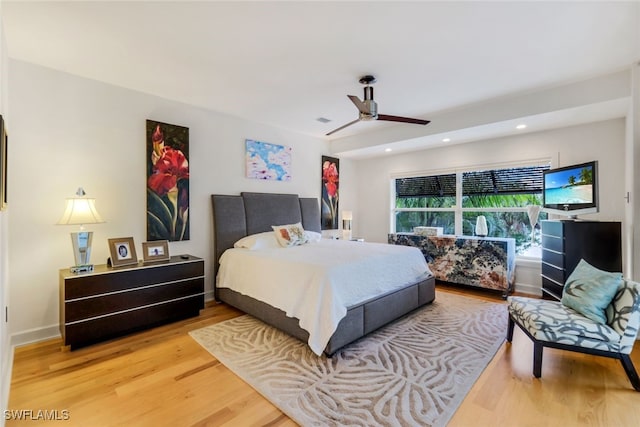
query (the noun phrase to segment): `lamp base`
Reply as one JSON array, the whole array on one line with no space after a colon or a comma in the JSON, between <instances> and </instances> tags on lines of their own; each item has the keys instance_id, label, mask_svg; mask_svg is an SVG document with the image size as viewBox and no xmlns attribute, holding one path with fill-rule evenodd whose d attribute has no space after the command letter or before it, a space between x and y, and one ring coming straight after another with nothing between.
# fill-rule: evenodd
<instances>
[{"instance_id":1,"label":"lamp base","mask_svg":"<svg viewBox=\"0 0 640 427\"><path fill-rule=\"evenodd\" d=\"M93 264L85 264L83 265L78 265L70 267L71 274L72 273L78 273L91 272L95 269Z\"/></svg>"}]
</instances>

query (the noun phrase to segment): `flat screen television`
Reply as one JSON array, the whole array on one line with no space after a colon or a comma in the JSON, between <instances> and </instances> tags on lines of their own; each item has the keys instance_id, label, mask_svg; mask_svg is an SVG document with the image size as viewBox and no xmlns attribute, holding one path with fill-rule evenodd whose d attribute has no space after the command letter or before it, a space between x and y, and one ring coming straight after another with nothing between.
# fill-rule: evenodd
<instances>
[{"instance_id":1,"label":"flat screen television","mask_svg":"<svg viewBox=\"0 0 640 427\"><path fill-rule=\"evenodd\" d=\"M598 212L597 160L585 163L579 164L543 171L543 206L545 211L552 214L563 215L575 219L577 215L594 213Z\"/></svg>"}]
</instances>

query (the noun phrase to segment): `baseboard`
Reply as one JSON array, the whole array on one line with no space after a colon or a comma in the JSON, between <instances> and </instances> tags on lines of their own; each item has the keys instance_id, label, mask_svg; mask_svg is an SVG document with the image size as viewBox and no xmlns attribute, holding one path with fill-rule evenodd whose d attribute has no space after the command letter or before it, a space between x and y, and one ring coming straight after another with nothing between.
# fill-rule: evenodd
<instances>
[{"instance_id":1,"label":"baseboard","mask_svg":"<svg viewBox=\"0 0 640 427\"><path fill-rule=\"evenodd\" d=\"M542 296L541 267L541 260L538 258L532 258L518 257L516 260L516 276L515 291L534 296Z\"/></svg>"},{"instance_id":2,"label":"baseboard","mask_svg":"<svg viewBox=\"0 0 640 427\"><path fill-rule=\"evenodd\" d=\"M59 338L61 337L59 328L58 324L47 327L37 328L14 334L11 337L11 346L16 347L36 342L43 341L48 339Z\"/></svg>"},{"instance_id":3,"label":"baseboard","mask_svg":"<svg viewBox=\"0 0 640 427\"><path fill-rule=\"evenodd\" d=\"M515 292L541 297L542 295L542 291L540 287L535 285L528 284L522 283L517 283L516 281L515 288Z\"/></svg>"}]
</instances>

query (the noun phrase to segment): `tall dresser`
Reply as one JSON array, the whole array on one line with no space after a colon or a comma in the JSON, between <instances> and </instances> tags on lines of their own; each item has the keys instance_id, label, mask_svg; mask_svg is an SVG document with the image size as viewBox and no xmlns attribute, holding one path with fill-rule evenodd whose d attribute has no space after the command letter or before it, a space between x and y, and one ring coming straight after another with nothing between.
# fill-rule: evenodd
<instances>
[{"instance_id":1,"label":"tall dresser","mask_svg":"<svg viewBox=\"0 0 640 427\"><path fill-rule=\"evenodd\" d=\"M602 270L614 272L622 272L622 264L621 222L569 220L557 221L551 220L541 221L542 235L542 284L543 296L561 300L564 284L581 259Z\"/></svg>"}]
</instances>

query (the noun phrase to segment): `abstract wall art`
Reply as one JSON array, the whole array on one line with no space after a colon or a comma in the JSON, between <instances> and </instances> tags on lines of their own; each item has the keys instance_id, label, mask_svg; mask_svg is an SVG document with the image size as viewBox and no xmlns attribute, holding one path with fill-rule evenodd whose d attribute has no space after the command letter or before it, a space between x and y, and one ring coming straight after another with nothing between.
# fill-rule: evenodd
<instances>
[{"instance_id":1,"label":"abstract wall art","mask_svg":"<svg viewBox=\"0 0 640 427\"><path fill-rule=\"evenodd\" d=\"M291 172L291 163L292 151L291 147L246 139L245 143L246 173L247 178L267 180L290 181L292 177Z\"/></svg>"}]
</instances>

